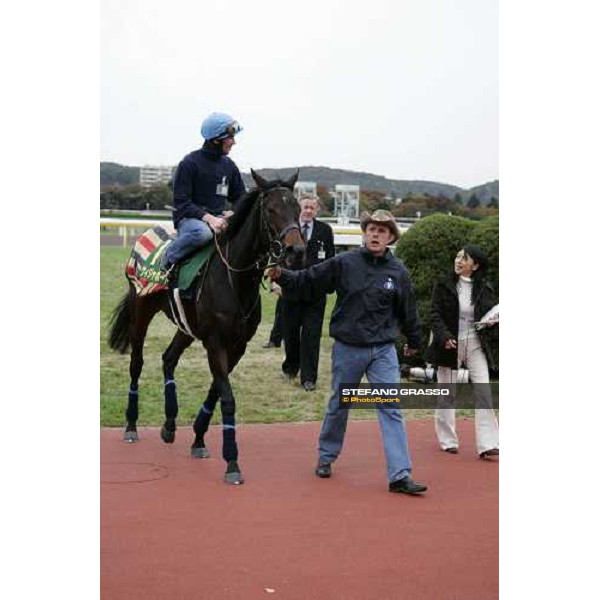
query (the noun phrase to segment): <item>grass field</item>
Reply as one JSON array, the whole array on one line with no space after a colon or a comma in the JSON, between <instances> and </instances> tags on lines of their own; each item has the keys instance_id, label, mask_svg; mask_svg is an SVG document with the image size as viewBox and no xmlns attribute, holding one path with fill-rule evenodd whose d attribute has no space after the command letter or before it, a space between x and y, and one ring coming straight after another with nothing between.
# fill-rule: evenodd
<instances>
[{"instance_id":1,"label":"grass field","mask_svg":"<svg viewBox=\"0 0 600 600\"><path fill-rule=\"evenodd\" d=\"M274 317L275 297L263 289L262 294L262 321L244 356L232 374L231 380L236 400L236 415L238 423L264 423L321 420L330 392L330 358L332 342L328 335L329 315L334 302L334 296L329 296L323 330L317 392L306 393L296 381L291 383L284 380L281 373L283 349L262 349L262 345L268 338ZM100 376L101 426L123 426L129 383L129 354L121 355L111 350L107 343L108 325L112 311L127 289L124 266L129 254L129 249L114 247L101 247L101 307ZM174 326L161 314L150 325L144 349L144 368L140 382L139 425L161 425L164 419L161 356L175 332ZM204 349L199 343L194 343L182 356L176 374L179 408L178 424L185 425L192 423L206 395L211 380ZM363 409L351 411L351 419L376 419L375 410ZM432 411L407 411L407 418L430 416ZM216 410L214 422L219 423L220 417Z\"/></svg>"}]
</instances>

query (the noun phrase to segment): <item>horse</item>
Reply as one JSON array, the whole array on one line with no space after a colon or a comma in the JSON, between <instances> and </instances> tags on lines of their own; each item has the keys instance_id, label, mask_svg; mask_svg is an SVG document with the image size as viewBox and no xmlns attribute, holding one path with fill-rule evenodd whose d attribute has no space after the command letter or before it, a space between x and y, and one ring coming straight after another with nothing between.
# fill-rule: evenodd
<instances>
[{"instance_id":1,"label":"horse","mask_svg":"<svg viewBox=\"0 0 600 600\"><path fill-rule=\"evenodd\" d=\"M264 270L270 264L279 263L289 268L298 268L305 263L305 246L299 224L300 207L293 194L298 172L289 179L268 181L251 169L252 176L257 186L239 200L225 232L215 236L216 251L202 270L193 288L193 300L183 303L187 327L178 329L162 356L164 381L165 421L161 429L161 438L166 443L174 443L178 408L174 372L182 354L197 338L205 347L212 380L208 393L193 424L195 438L191 448L192 458L208 458L210 454L203 440L217 403L221 399L222 429L222 456L227 464L224 479L226 483L238 485L244 482L238 462L235 422L235 400L229 376L243 355L261 320L260 285ZM114 310L110 324L109 347L124 354L131 345L129 373L130 377L124 441L133 442L138 440L136 424L138 417L138 384L143 365L143 344L150 323L155 315L161 311L177 326L177 321L167 289L140 297L129 280L129 290Z\"/></svg>"}]
</instances>

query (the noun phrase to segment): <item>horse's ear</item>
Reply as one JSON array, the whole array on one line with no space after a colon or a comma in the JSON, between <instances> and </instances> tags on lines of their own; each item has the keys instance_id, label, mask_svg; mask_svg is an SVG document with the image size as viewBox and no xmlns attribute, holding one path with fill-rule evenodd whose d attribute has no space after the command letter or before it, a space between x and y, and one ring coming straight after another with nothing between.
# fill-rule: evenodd
<instances>
[{"instance_id":1,"label":"horse's ear","mask_svg":"<svg viewBox=\"0 0 600 600\"><path fill-rule=\"evenodd\" d=\"M284 185L289 188L293 190L294 187L298 179L299 175L299 169L297 169L296 173L291 176L291 177Z\"/></svg>"},{"instance_id":2,"label":"horse's ear","mask_svg":"<svg viewBox=\"0 0 600 600\"><path fill-rule=\"evenodd\" d=\"M252 177L257 185L260 189L264 189L267 185L268 182L255 171L251 169L250 168Z\"/></svg>"}]
</instances>

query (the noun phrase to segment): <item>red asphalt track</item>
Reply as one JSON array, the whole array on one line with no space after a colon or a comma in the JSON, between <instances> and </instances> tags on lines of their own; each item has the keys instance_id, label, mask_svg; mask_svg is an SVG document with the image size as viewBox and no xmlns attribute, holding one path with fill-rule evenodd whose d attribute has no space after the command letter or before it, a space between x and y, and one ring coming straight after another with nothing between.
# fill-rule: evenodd
<instances>
[{"instance_id":1,"label":"red asphalt track","mask_svg":"<svg viewBox=\"0 0 600 600\"><path fill-rule=\"evenodd\" d=\"M348 600L490 600L498 598L498 463L479 460L475 453L473 420L457 420L462 449L458 455L443 454L436 446L432 421L408 420L407 426L416 479L430 486L423 498L388 493L381 439L376 421L349 421L343 454L333 466L333 478L322 481L313 474L320 423L238 426L239 461L247 483L237 487L224 484L220 426L211 427L205 440L214 457L207 460L190 459L189 449L193 436L191 428L179 428L174 445L163 444L157 428L140 428L140 442L125 445L120 428L101 430L101 592L103 600L215 600L225 599Z\"/></svg>"}]
</instances>

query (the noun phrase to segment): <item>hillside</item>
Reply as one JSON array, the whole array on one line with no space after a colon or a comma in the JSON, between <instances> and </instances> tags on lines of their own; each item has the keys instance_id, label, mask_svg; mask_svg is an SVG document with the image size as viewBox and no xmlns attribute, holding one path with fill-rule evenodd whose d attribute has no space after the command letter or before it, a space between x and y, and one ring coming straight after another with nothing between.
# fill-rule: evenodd
<instances>
[{"instance_id":1,"label":"hillside","mask_svg":"<svg viewBox=\"0 0 600 600\"><path fill-rule=\"evenodd\" d=\"M469 197L474 192L483 204L488 204L492 197L494 197L499 200L499 180L493 180L495 181L471 188L468 192Z\"/></svg>"},{"instance_id":2,"label":"hillside","mask_svg":"<svg viewBox=\"0 0 600 600\"><path fill-rule=\"evenodd\" d=\"M317 166L301 166L299 177L300 181L314 181L319 185L331 189L337 184L359 185L362 191L379 191L394 197L406 198L411 193L415 195L444 195L452 199L458 192L466 201L474 192L484 205L488 203L492 196L499 199L499 184L498 180L467 189L444 183L414 180L395 180L374 174ZM128 167L114 163L100 162L100 179L101 185L129 185L139 183L139 167ZM291 176L295 171L297 167L285 167L280 169L257 169L257 172L268 179L280 177L285 179ZM254 186L250 173L242 173L245 184L248 189Z\"/></svg>"},{"instance_id":3,"label":"hillside","mask_svg":"<svg viewBox=\"0 0 600 600\"><path fill-rule=\"evenodd\" d=\"M135 185L139 183L140 173L140 168L121 165L117 163L107 162L100 162L100 186L121 185Z\"/></svg>"},{"instance_id":4,"label":"hillside","mask_svg":"<svg viewBox=\"0 0 600 600\"><path fill-rule=\"evenodd\" d=\"M327 188L333 188L337 184L359 185L362 191L379 191L395 197L406 198L410 192L414 195L444 195L451 198L457 193L467 200L474 192L484 205L490 202L491 197L499 198L499 180L482 184L473 188L465 189L449 184L428 181L412 180L394 180L374 174L316 166L301 166L299 178L302 181L314 181ZM258 169L259 174L269 179L278 177L287 178L297 169L287 167L279 169ZM253 185L250 174L243 174L246 186Z\"/></svg>"}]
</instances>

